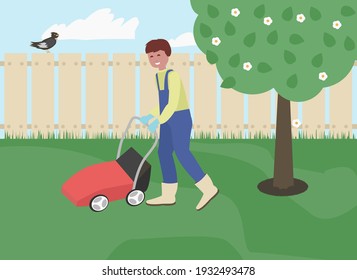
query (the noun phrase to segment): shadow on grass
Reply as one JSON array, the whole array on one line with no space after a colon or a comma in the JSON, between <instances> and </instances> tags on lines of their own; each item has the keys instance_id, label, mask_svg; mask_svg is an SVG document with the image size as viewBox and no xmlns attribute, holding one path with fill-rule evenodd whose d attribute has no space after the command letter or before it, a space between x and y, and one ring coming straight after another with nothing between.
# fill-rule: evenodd
<instances>
[{"instance_id":1,"label":"shadow on grass","mask_svg":"<svg viewBox=\"0 0 357 280\"><path fill-rule=\"evenodd\" d=\"M304 193L289 198L298 204L312 215L319 218L326 219L334 218L342 215L357 207L357 174L351 168L345 167L340 167L327 170L323 172L318 172L294 168L295 177L305 181L309 186L308 190ZM266 176L266 178L271 178L273 173L274 160L269 151L253 144L242 144L222 144L218 145L212 144L197 144L193 146L193 150L208 154L224 156L247 163L262 171Z\"/></svg>"},{"instance_id":2,"label":"shadow on grass","mask_svg":"<svg viewBox=\"0 0 357 280\"><path fill-rule=\"evenodd\" d=\"M150 259L173 260L184 260L188 259L195 260L203 260L222 259L239 260L243 257L226 241L221 239L204 237L178 237L176 238L156 238L152 239L130 240L119 245L110 255L107 259L114 260L128 260Z\"/></svg>"}]
</instances>

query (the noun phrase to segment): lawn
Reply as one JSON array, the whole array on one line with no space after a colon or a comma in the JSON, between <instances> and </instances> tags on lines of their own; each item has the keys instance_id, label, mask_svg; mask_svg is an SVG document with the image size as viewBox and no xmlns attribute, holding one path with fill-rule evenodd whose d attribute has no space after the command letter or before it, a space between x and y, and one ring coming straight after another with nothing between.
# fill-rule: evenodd
<instances>
[{"instance_id":1,"label":"lawn","mask_svg":"<svg viewBox=\"0 0 357 280\"><path fill-rule=\"evenodd\" d=\"M273 172L274 141L269 139L247 140L194 140L191 147L199 161L220 189L220 195L202 211L196 212L195 207L201 195L183 169L178 164L179 186L176 205L168 207L150 207L143 204L137 207L130 207L124 200L113 202L103 213L95 213L86 207L75 207L61 193L61 186L72 174L89 165L115 159L118 141L113 139L93 140L34 140L0 140L1 194L2 202L0 206L2 218L0 237L0 259L357 259L357 227L353 225L357 219L357 140L294 140L295 177L305 180L309 185L308 191L300 195L291 197L274 197L260 193L256 187L259 182L271 176ZM152 179L145 197L150 198L160 194L161 173L156 151L148 158L152 166ZM149 147L152 140L127 140L124 149L132 145L143 155Z\"/></svg>"}]
</instances>

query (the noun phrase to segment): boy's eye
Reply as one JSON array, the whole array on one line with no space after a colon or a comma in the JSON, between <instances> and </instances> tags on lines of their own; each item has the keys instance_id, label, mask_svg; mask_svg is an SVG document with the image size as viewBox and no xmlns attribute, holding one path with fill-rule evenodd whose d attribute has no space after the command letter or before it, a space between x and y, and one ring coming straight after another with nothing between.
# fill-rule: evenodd
<instances>
[{"instance_id":1,"label":"boy's eye","mask_svg":"<svg viewBox=\"0 0 357 280\"><path fill-rule=\"evenodd\" d=\"M153 55L151 55L150 58L153 58Z\"/></svg>"},{"instance_id":2,"label":"boy's eye","mask_svg":"<svg viewBox=\"0 0 357 280\"><path fill-rule=\"evenodd\" d=\"M160 54L157 54L157 56L160 56Z\"/></svg>"}]
</instances>

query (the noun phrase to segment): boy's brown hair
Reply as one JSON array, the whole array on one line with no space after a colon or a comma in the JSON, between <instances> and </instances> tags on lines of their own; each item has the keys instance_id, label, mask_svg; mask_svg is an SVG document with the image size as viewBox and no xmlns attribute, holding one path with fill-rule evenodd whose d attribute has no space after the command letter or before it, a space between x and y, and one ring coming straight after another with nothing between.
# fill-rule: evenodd
<instances>
[{"instance_id":1,"label":"boy's brown hair","mask_svg":"<svg viewBox=\"0 0 357 280\"><path fill-rule=\"evenodd\" d=\"M146 45L145 52L147 53L160 51L160 50L164 51L167 56L170 56L172 51L170 45L168 41L164 39L155 39L157 40L152 40L147 43Z\"/></svg>"}]
</instances>

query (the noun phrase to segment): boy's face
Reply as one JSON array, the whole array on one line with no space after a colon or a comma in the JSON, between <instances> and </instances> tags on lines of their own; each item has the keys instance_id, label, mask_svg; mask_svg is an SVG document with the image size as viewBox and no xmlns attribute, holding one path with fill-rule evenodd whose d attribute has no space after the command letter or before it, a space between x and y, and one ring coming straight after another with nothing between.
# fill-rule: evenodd
<instances>
[{"instance_id":1,"label":"boy's face","mask_svg":"<svg viewBox=\"0 0 357 280\"><path fill-rule=\"evenodd\" d=\"M151 52L147 54L148 56L149 61L152 67L157 68L160 70L162 70L166 69L166 66L168 62L169 58L164 51L160 50L156 52Z\"/></svg>"}]
</instances>

